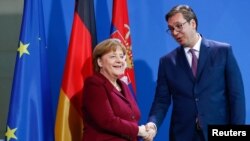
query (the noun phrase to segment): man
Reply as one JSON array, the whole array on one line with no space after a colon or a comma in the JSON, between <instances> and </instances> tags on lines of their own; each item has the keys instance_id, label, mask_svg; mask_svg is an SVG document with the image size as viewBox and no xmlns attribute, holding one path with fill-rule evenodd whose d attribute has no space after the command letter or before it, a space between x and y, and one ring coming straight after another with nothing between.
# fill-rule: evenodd
<instances>
[{"instance_id":1,"label":"man","mask_svg":"<svg viewBox=\"0 0 250 141\"><path fill-rule=\"evenodd\" d=\"M197 18L193 10L188 5L179 5L172 8L165 18L168 24L168 31L172 36L180 45L180 46L161 58L159 63L157 84L154 101L153 101L147 125L146 124L147 129L151 135L144 140L152 140L156 133L157 127L159 127L164 119L172 101L173 106L170 125L169 141L207 141L208 125L213 124L245 124L245 100L243 84L241 73L232 51L231 47L229 44L207 39L197 32L198 22Z\"/></svg>"}]
</instances>

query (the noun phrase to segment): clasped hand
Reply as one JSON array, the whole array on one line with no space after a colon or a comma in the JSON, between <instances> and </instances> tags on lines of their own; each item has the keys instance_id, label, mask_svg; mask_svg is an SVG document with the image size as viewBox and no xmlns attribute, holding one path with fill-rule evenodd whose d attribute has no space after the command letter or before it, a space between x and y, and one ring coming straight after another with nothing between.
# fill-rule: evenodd
<instances>
[{"instance_id":1,"label":"clasped hand","mask_svg":"<svg viewBox=\"0 0 250 141\"><path fill-rule=\"evenodd\" d=\"M153 141L154 138L156 134L157 130L157 129L154 123L150 122L145 125L143 125L139 126L139 129L138 136L141 136L142 137L144 141Z\"/></svg>"}]
</instances>

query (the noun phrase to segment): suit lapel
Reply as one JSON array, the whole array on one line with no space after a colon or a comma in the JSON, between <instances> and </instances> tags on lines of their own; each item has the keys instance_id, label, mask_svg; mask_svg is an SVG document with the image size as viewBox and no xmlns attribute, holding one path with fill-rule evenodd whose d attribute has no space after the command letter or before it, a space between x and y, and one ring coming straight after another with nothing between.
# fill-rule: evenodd
<instances>
[{"instance_id":1,"label":"suit lapel","mask_svg":"<svg viewBox=\"0 0 250 141\"><path fill-rule=\"evenodd\" d=\"M108 93L113 93L125 101L128 102L127 98L120 92L111 84L107 78L101 74L100 73L96 73L97 76L101 79L102 79L103 83L104 84L106 89ZM123 87L125 86L122 86L122 91L124 88ZM121 84L123 83L119 82L117 83ZM120 81L119 79L118 81Z\"/></svg>"},{"instance_id":2,"label":"suit lapel","mask_svg":"<svg viewBox=\"0 0 250 141\"><path fill-rule=\"evenodd\" d=\"M186 57L186 55L183 47L179 47L177 53L178 51L179 56L178 54L179 61L181 65L180 66L182 67L181 70L184 70L185 74L186 72L187 74L192 81L196 80L195 79L193 75L192 70L190 66Z\"/></svg>"},{"instance_id":3,"label":"suit lapel","mask_svg":"<svg viewBox=\"0 0 250 141\"><path fill-rule=\"evenodd\" d=\"M200 52L198 61L197 74L196 79L199 79L204 71L205 66L208 59L210 53L209 51L209 47L207 43L207 40L203 38L201 42ZM183 47L179 47L177 50L177 51L179 55L178 56L180 57L178 57L182 68L189 77L190 75L190 79L194 81L195 81L195 77L193 76L191 68L187 60L184 49Z\"/></svg>"},{"instance_id":4,"label":"suit lapel","mask_svg":"<svg viewBox=\"0 0 250 141\"><path fill-rule=\"evenodd\" d=\"M206 39L203 38L201 44L199 58L198 62L197 79L199 79L204 71L205 66L208 59L209 55L210 54L208 45L206 43Z\"/></svg>"},{"instance_id":5,"label":"suit lapel","mask_svg":"<svg viewBox=\"0 0 250 141\"><path fill-rule=\"evenodd\" d=\"M118 84L119 83L124 94L124 95L120 92L107 80L105 84L107 88L108 88L110 92L115 94L119 97L125 101L129 103L129 102L126 95L127 92L125 92L123 84L120 82L119 81L121 80L118 80Z\"/></svg>"}]
</instances>

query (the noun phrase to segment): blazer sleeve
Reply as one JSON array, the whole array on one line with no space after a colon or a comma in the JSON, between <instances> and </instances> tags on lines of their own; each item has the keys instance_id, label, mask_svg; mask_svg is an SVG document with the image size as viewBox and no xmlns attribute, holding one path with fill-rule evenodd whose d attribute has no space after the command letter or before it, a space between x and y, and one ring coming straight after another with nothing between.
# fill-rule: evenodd
<instances>
[{"instance_id":1,"label":"blazer sleeve","mask_svg":"<svg viewBox=\"0 0 250 141\"><path fill-rule=\"evenodd\" d=\"M152 104L148 120L148 122L154 122L158 128L159 128L163 121L165 117L171 103L171 96L169 90L169 89L166 78L166 69L165 71L166 66L165 62L167 62L165 57L162 57L159 62L158 72L157 83L154 100Z\"/></svg>"},{"instance_id":2,"label":"blazer sleeve","mask_svg":"<svg viewBox=\"0 0 250 141\"><path fill-rule=\"evenodd\" d=\"M226 78L226 82L227 92L229 97L230 103L231 119L231 123L234 124L243 124L245 123L246 113L245 100L244 87L241 73L238 65L232 51L232 47L228 48L227 56L226 71L225 69Z\"/></svg>"}]
</instances>

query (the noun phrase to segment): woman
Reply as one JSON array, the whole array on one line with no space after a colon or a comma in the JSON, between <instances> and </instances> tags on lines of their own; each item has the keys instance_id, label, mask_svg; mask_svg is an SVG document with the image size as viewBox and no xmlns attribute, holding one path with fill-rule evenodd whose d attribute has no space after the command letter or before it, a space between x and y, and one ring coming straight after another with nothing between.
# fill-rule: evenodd
<instances>
[{"instance_id":1,"label":"woman","mask_svg":"<svg viewBox=\"0 0 250 141\"><path fill-rule=\"evenodd\" d=\"M137 136L146 136L145 126L138 126L138 122L140 118L140 111L137 104L132 95L127 85L123 81L119 80L119 76L123 74L126 67L126 50L119 40L115 39L107 39L100 43L94 48L93 55L93 63L95 72L93 76L89 77L85 80L83 99L84 128L83 141L137 141Z\"/></svg>"}]
</instances>

